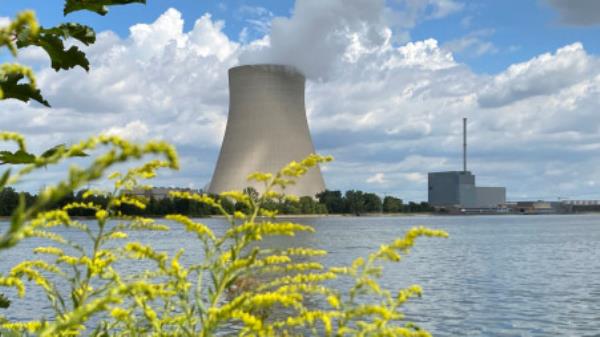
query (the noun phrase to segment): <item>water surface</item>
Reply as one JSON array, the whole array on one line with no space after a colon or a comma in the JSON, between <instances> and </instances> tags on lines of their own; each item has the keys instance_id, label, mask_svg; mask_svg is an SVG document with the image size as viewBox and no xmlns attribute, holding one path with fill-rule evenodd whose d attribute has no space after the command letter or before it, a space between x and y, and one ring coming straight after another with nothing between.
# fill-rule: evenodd
<instances>
[{"instance_id":1,"label":"water surface","mask_svg":"<svg viewBox=\"0 0 600 337\"><path fill-rule=\"evenodd\" d=\"M422 225L445 230L451 234L449 239L428 238L420 240L409 256L398 264L391 264L387 267L382 284L395 289L417 283L424 287L424 296L409 303L405 308L408 318L428 329L436 336L600 336L600 215L547 216L397 217L333 217L296 219L317 228L317 234L303 234L291 239L279 239L268 241L273 246L308 246L326 249L331 253L323 260L328 266L349 264L355 257L365 256L380 245L402 235L411 226ZM181 248L187 249L186 260L190 262L200 258L200 248L195 238L174 225L172 231L167 233L146 232L134 234L133 238L152 243L157 248L174 254ZM44 296L40 291L31 291L24 302L15 300L7 316L12 319L23 320L49 313ZM24 241L14 249L0 253L0 272L4 272L16 262L31 256L31 249L41 244L38 239ZM223 221L218 219L201 219L220 233L224 228ZM62 234L76 241L83 240L82 234L62 229ZM143 265L132 262L131 271L142 269Z\"/></svg>"}]
</instances>

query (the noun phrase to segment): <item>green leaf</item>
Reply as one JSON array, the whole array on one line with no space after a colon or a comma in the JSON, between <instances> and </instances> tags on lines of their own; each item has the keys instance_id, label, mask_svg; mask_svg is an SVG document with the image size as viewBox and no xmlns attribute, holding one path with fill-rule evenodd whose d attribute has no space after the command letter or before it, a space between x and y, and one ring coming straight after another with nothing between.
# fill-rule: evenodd
<instances>
[{"instance_id":1,"label":"green leaf","mask_svg":"<svg viewBox=\"0 0 600 337\"><path fill-rule=\"evenodd\" d=\"M85 10L94 12L101 15L105 15L109 12L107 6L120 5L124 5L133 3L137 3L146 4L146 0L66 0L64 8L64 15L77 11Z\"/></svg>"},{"instance_id":2,"label":"green leaf","mask_svg":"<svg viewBox=\"0 0 600 337\"><path fill-rule=\"evenodd\" d=\"M41 154L42 159L43 158L47 158L50 157L56 153L56 152L65 148L65 144L60 144L58 145L53 147L47 150Z\"/></svg>"},{"instance_id":3,"label":"green leaf","mask_svg":"<svg viewBox=\"0 0 600 337\"><path fill-rule=\"evenodd\" d=\"M49 149L42 153L40 157L45 158L47 158L53 156L57 151L66 149L66 145L64 144L59 144ZM73 153L72 153L71 157L86 157L89 155L82 151L78 151Z\"/></svg>"},{"instance_id":4,"label":"green leaf","mask_svg":"<svg viewBox=\"0 0 600 337\"><path fill-rule=\"evenodd\" d=\"M0 309L6 309L10 306L11 302L4 294L0 293Z\"/></svg>"},{"instance_id":5,"label":"green leaf","mask_svg":"<svg viewBox=\"0 0 600 337\"><path fill-rule=\"evenodd\" d=\"M75 39L87 45L95 43L96 39L96 35L93 29L88 26L75 23L64 23L60 25L52 28L45 29L43 28L40 30L41 34L52 35L60 37L64 40L71 38Z\"/></svg>"},{"instance_id":6,"label":"green leaf","mask_svg":"<svg viewBox=\"0 0 600 337\"><path fill-rule=\"evenodd\" d=\"M44 49L51 59L51 67L57 71L61 69L66 70L79 66L89 72L89 62L86 56L77 46L73 46L67 50L61 38L51 30L43 30L38 36L24 40L18 40L16 45L20 48L31 46L38 46Z\"/></svg>"},{"instance_id":7,"label":"green leaf","mask_svg":"<svg viewBox=\"0 0 600 337\"><path fill-rule=\"evenodd\" d=\"M36 158L34 155L21 150L19 150L13 153L9 151L0 151L0 164L29 164L34 163Z\"/></svg>"},{"instance_id":8,"label":"green leaf","mask_svg":"<svg viewBox=\"0 0 600 337\"><path fill-rule=\"evenodd\" d=\"M4 95L2 99L12 98L27 102L32 99L50 108L50 105L43 97L40 90L32 86L31 83L18 83L25 77L21 74L8 74L4 79L0 78L0 87Z\"/></svg>"}]
</instances>

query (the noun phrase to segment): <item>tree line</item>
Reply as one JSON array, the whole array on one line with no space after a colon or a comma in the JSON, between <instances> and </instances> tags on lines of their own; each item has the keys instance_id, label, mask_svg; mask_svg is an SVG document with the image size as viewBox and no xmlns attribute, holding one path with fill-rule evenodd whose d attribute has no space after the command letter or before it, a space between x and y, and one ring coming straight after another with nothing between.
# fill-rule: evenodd
<instances>
[{"instance_id":1,"label":"tree line","mask_svg":"<svg viewBox=\"0 0 600 337\"><path fill-rule=\"evenodd\" d=\"M426 202L404 204L402 199L387 195L383 199L375 193L369 193L358 190L350 190L345 192L325 190L314 198L307 196L301 197L297 200L284 199L263 204L263 208L286 215L321 214L346 214L359 215L379 213L409 213L432 212L433 208ZM219 214L217 210L209 206L192 200L176 198L157 198L150 197L144 210L125 204L120 207L120 211L124 214L129 215L152 216L159 217L171 214L181 214L193 217L206 217ZM17 192L11 186L0 190L0 216L10 216L18 206L20 198L23 198L27 206L32 205L37 196L26 192ZM105 208L109 198L101 196L91 196L84 199L84 190L66 196L54 206L61 207L74 202L91 202ZM243 211L246 206L241 203L235 203L229 199L223 197L221 201L223 206L228 212ZM70 209L69 214L73 216L94 216L93 211L88 209ZM244 191L251 196L256 196L257 192L250 187Z\"/></svg>"}]
</instances>

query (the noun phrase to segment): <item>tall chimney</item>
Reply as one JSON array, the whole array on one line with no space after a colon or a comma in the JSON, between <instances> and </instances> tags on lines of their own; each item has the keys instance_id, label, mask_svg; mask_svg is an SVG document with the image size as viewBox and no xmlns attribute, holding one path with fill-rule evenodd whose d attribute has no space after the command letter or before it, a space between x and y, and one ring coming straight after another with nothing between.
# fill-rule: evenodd
<instances>
[{"instance_id":1,"label":"tall chimney","mask_svg":"<svg viewBox=\"0 0 600 337\"><path fill-rule=\"evenodd\" d=\"M274 173L293 160L299 161L315 151L309 131L305 107L305 77L299 72L288 66L263 64L234 67L229 70L230 105L225 134L216 167L208 191L215 194L226 191L243 189L250 185L260 192L265 188L262 183L248 182L247 175L257 171ZM300 196L314 196L325 189L324 180L318 167L311 170L294 185L288 186L284 192Z\"/></svg>"},{"instance_id":2,"label":"tall chimney","mask_svg":"<svg viewBox=\"0 0 600 337\"><path fill-rule=\"evenodd\" d=\"M467 118L463 118L463 171L466 172L467 172Z\"/></svg>"}]
</instances>

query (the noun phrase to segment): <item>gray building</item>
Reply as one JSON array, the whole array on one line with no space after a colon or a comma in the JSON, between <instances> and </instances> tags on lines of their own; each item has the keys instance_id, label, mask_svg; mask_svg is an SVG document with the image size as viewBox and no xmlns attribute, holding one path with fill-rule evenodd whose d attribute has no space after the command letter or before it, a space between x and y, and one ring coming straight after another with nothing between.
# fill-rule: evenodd
<instances>
[{"instance_id":1,"label":"gray building","mask_svg":"<svg viewBox=\"0 0 600 337\"><path fill-rule=\"evenodd\" d=\"M274 173L293 160L299 161L315 151L309 131L305 107L305 77L295 69L287 66L267 64L263 65L248 65L236 67L229 70L230 103L228 119L225 134L216 167L208 189L210 193L238 190L251 186L261 192L264 188L263 183L250 183L247 179L248 175L257 171ZM326 189L319 167L311 170L295 184L286 188L285 193L301 196L313 196Z\"/></svg>"},{"instance_id":2,"label":"gray building","mask_svg":"<svg viewBox=\"0 0 600 337\"><path fill-rule=\"evenodd\" d=\"M492 209L505 208L506 200L506 189L503 187L480 187L476 186L475 177L471 172L467 170L467 119L463 117L463 171L457 171L435 172L428 174L428 201L430 205L437 208L466 209Z\"/></svg>"},{"instance_id":3,"label":"gray building","mask_svg":"<svg viewBox=\"0 0 600 337\"><path fill-rule=\"evenodd\" d=\"M474 208L483 209L496 208L500 207L506 203L506 189L503 187L477 187L475 181L475 177L470 171L448 171L446 172L434 172L428 174L428 200L430 205L440 208Z\"/></svg>"}]
</instances>

